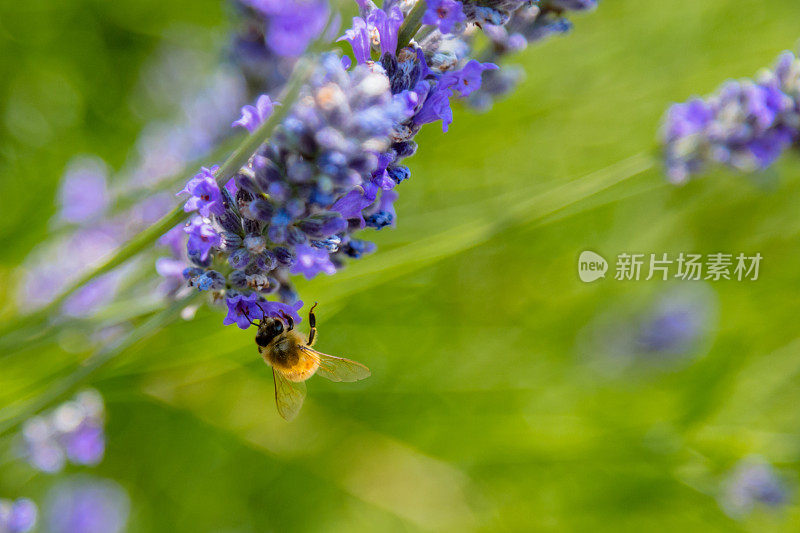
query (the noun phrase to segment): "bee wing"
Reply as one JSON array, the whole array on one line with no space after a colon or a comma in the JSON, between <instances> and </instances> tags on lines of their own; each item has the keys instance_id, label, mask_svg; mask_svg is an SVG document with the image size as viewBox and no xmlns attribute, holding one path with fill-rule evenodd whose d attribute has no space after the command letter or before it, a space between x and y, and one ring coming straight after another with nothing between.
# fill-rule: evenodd
<instances>
[{"instance_id":1,"label":"bee wing","mask_svg":"<svg viewBox=\"0 0 800 533\"><path fill-rule=\"evenodd\" d=\"M333 356L319 352L307 346L300 346L299 348L316 359L320 363L316 373L329 380L336 382L352 382L367 378L371 375L370 370L363 364L344 358Z\"/></svg>"},{"instance_id":2,"label":"bee wing","mask_svg":"<svg viewBox=\"0 0 800 533\"><path fill-rule=\"evenodd\" d=\"M285 420L290 421L296 417L303 404L306 393L306 386L305 382L293 382L288 380L279 372L273 369L273 374L275 389L275 397L277 409L279 413Z\"/></svg>"}]
</instances>

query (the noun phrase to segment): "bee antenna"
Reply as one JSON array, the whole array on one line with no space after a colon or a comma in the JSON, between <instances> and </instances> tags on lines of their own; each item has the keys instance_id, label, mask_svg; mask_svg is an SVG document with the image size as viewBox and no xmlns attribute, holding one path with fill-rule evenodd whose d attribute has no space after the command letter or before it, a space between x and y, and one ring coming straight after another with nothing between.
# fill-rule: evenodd
<instances>
[{"instance_id":1,"label":"bee antenna","mask_svg":"<svg viewBox=\"0 0 800 533\"><path fill-rule=\"evenodd\" d=\"M260 320L264 320L266 316L266 312L265 311L258 301L253 302L257 305L257 306L262 312L262 319Z\"/></svg>"},{"instance_id":2,"label":"bee antenna","mask_svg":"<svg viewBox=\"0 0 800 533\"><path fill-rule=\"evenodd\" d=\"M258 327L259 325L254 322L249 316L246 309L242 309L243 313L250 323L250 324L255 326Z\"/></svg>"}]
</instances>

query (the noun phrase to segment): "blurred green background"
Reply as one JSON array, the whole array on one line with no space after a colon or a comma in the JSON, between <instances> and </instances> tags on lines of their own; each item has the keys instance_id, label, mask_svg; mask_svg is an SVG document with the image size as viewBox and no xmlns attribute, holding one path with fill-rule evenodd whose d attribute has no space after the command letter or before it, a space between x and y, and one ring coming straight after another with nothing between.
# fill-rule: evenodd
<instances>
[{"instance_id":1,"label":"blurred green background","mask_svg":"<svg viewBox=\"0 0 800 533\"><path fill-rule=\"evenodd\" d=\"M394 531L797 531L800 527L796 489L783 509L756 511L737 522L718 503L720 482L740 459L756 455L774 464L791 488L800 472L800 340L797 327L800 283L800 159L785 157L773 173L753 179L718 170L682 188L667 186L657 166L639 173L655 143L660 117L670 103L710 92L726 78L750 76L796 44L800 6L795 0L721 0L658 2L604 0L597 12L575 18L574 33L531 48L517 57L528 77L514 94L483 116L460 109L448 135L431 126L419 136L420 150L411 161L412 179L401 187L398 228L373 235L380 250L337 275L300 284L305 301L319 301L320 350L364 361L374 376L357 384L335 384L314 378L302 414L290 425L279 418L273 405L272 377L256 352L251 333L221 325L221 313L201 308L194 321L174 323L115 359L88 382L107 398L109 442L104 462L92 473L117 480L131 494L131 532ZM72 154L94 152L119 169L141 129L158 111L133 106L142 90L141 71L166 40L179 43L189 35L212 54L227 32L227 8L218 0L31 0L0 5L0 319L11 320L17 266L50 231L57 183ZM613 259L620 252L760 252L764 258L759 281L705 283L603 280L587 285L576 278L577 256L588 248ZM700 295L712 310L701 341L680 357L657 354L620 361L592 332L609 316L624 326L676 289ZM0 361L0 407L30 400L87 358L88 351L70 349L69 333L49 337ZM5 436L0 461L0 497L40 497L55 480L12 459L13 437Z\"/></svg>"}]
</instances>

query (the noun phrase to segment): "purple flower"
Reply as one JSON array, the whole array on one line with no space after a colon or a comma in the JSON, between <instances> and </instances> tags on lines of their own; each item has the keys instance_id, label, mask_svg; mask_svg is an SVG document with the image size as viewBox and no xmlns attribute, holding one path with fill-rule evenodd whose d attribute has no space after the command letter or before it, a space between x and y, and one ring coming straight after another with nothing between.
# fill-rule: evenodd
<instances>
[{"instance_id":1,"label":"purple flower","mask_svg":"<svg viewBox=\"0 0 800 533\"><path fill-rule=\"evenodd\" d=\"M226 298L226 302L228 309L227 315L223 321L223 325L230 325L235 323L241 329L247 329L251 325L251 321L262 319L267 316L278 318L282 317L282 313L292 317L295 323L299 323L303 320L297 313L303 304L302 300L290 305L279 302L262 301L257 293L252 293L248 295L238 294L234 296L230 296Z\"/></svg>"},{"instance_id":2,"label":"purple flower","mask_svg":"<svg viewBox=\"0 0 800 533\"><path fill-rule=\"evenodd\" d=\"M470 60L461 70L451 73L445 74L445 77L454 79L453 88L462 97L468 96L473 92L477 90L481 87L481 83L482 73L487 70L495 70L499 67L492 63L481 63L476 60Z\"/></svg>"},{"instance_id":3,"label":"purple flower","mask_svg":"<svg viewBox=\"0 0 800 533\"><path fill-rule=\"evenodd\" d=\"M781 126L775 128L761 136L752 140L747 144L747 148L755 160L757 167L761 169L766 168L776 161L783 151L794 143L798 136L798 132L790 127Z\"/></svg>"},{"instance_id":4,"label":"purple flower","mask_svg":"<svg viewBox=\"0 0 800 533\"><path fill-rule=\"evenodd\" d=\"M255 106L251 105L246 105L241 108L241 118L231 124L233 127L240 126L246 128L251 134L272 114L274 106L281 105L277 102L272 102L268 95L262 95L258 97Z\"/></svg>"},{"instance_id":5,"label":"purple flower","mask_svg":"<svg viewBox=\"0 0 800 533\"><path fill-rule=\"evenodd\" d=\"M233 198L235 198L238 190L238 188L235 182L235 178L231 177L225 185L225 188L231 196Z\"/></svg>"},{"instance_id":6,"label":"purple flower","mask_svg":"<svg viewBox=\"0 0 800 533\"><path fill-rule=\"evenodd\" d=\"M362 214L362 210L369 206L374 201L374 197L371 199L366 196L363 189L353 189L333 204L331 210L338 212L347 220L357 220L358 228L362 228L366 225Z\"/></svg>"},{"instance_id":7,"label":"purple flower","mask_svg":"<svg viewBox=\"0 0 800 533\"><path fill-rule=\"evenodd\" d=\"M30 500L26 498L20 498L12 501L4 499L0 499L0 532L7 533L26 533L32 530L36 524L38 513L36 505Z\"/></svg>"},{"instance_id":8,"label":"purple flower","mask_svg":"<svg viewBox=\"0 0 800 533\"><path fill-rule=\"evenodd\" d=\"M420 110L413 118L414 124L421 125L434 122L438 120L442 120L442 128L445 133L453 120L453 115L449 100L453 92L453 86L457 80L453 77L443 77L428 93Z\"/></svg>"},{"instance_id":9,"label":"purple flower","mask_svg":"<svg viewBox=\"0 0 800 533\"><path fill-rule=\"evenodd\" d=\"M669 110L667 117L667 136L671 139L675 139L698 133L704 130L711 121L713 117L713 112L709 105L701 99L695 98L687 102L673 105Z\"/></svg>"},{"instance_id":10,"label":"purple flower","mask_svg":"<svg viewBox=\"0 0 800 533\"><path fill-rule=\"evenodd\" d=\"M59 213L59 218L64 221L72 223L83 223L103 215L109 204L110 198L107 189L107 169L104 163L99 159L82 157L71 162L62 180L59 195L60 208Z\"/></svg>"},{"instance_id":11,"label":"purple flower","mask_svg":"<svg viewBox=\"0 0 800 533\"><path fill-rule=\"evenodd\" d=\"M353 23L351 28L345 31L344 35L336 41L346 41L350 43L357 63L360 64L365 63L370 60L370 53L371 47L369 34L366 21L359 17L353 17Z\"/></svg>"},{"instance_id":12,"label":"purple flower","mask_svg":"<svg viewBox=\"0 0 800 533\"><path fill-rule=\"evenodd\" d=\"M398 43L398 33L404 19L401 9L397 6L391 6L387 12L382 9L375 8L370 11L366 18L354 17L352 27L337 41L346 41L350 43L358 65L370 61L372 37L377 36L382 56L387 53L391 55L395 54Z\"/></svg>"},{"instance_id":13,"label":"purple flower","mask_svg":"<svg viewBox=\"0 0 800 533\"><path fill-rule=\"evenodd\" d=\"M189 181L184 189L177 194L187 193L191 195L184 206L184 212L198 211L203 217L208 217L212 214L221 215L225 212L221 193L214 177L214 174L219 168L216 164L210 168L201 167L201 172L196 175Z\"/></svg>"},{"instance_id":14,"label":"purple flower","mask_svg":"<svg viewBox=\"0 0 800 533\"><path fill-rule=\"evenodd\" d=\"M428 0L427 8L421 21L424 24L432 25L437 27L442 34L454 33L454 31L457 27L465 22L467 18L463 10L463 6L461 2L457 0Z\"/></svg>"},{"instance_id":15,"label":"purple flower","mask_svg":"<svg viewBox=\"0 0 800 533\"><path fill-rule=\"evenodd\" d=\"M238 294L234 296L227 296L226 301L228 309L227 315L223 321L223 325L230 325L235 323L241 329L247 329L251 324L251 320L255 320L261 315L261 311L255 306L259 298L258 293L252 293L248 295Z\"/></svg>"},{"instance_id":16,"label":"purple flower","mask_svg":"<svg viewBox=\"0 0 800 533\"><path fill-rule=\"evenodd\" d=\"M204 261L207 259L211 249L220 245L221 241L219 234L214 229L211 225L203 221L202 217L196 216L184 227L184 230L189 236L187 247L190 257L194 254Z\"/></svg>"},{"instance_id":17,"label":"purple flower","mask_svg":"<svg viewBox=\"0 0 800 533\"><path fill-rule=\"evenodd\" d=\"M66 435L63 439L63 443L68 458L73 464L86 465L98 465L103 458L105 450L105 436L103 428L90 421L87 421L74 431Z\"/></svg>"},{"instance_id":18,"label":"purple flower","mask_svg":"<svg viewBox=\"0 0 800 533\"><path fill-rule=\"evenodd\" d=\"M259 303L260 306L259 311L263 309L262 318L265 317L281 318L285 315L289 316L293 319L294 323L299 323L303 321L298 312L303 306L303 301L299 300L290 305L280 302L272 302L268 301Z\"/></svg>"},{"instance_id":19,"label":"purple flower","mask_svg":"<svg viewBox=\"0 0 800 533\"><path fill-rule=\"evenodd\" d=\"M371 12L366 22L374 27L379 35L381 55L388 53L393 56L397 50L399 29L404 19L403 13L398 6L393 6L389 8L388 13L382 9L376 9Z\"/></svg>"},{"instance_id":20,"label":"purple flower","mask_svg":"<svg viewBox=\"0 0 800 533\"><path fill-rule=\"evenodd\" d=\"M321 272L331 275L335 273L336 269L335 265L331 262L329 254L326 250L313 247L306 245L300 245L296 247L297 258L289 272L293 274L303 274L307 279L311 279Z\"/></svg>"},{"instance_id":21,"label":"purple flower","mask_svg":"<svg viewBox=\"0 0 800 533\"><path fill-rule=\"evenodd\" d=\"M58 483L50 490L45 507L45 514L49 533L118 533L124 530L128 519L130 503L126 490L113 481L85 476L72 476Z\"/></svg>"},{"instance_id":22,"label":"purple flower","mask_svg":"<svg viewBox=\"0 0 800 533\"><path fill-rule=\"evenodd\" d=\"M281 56L297 57L303 54L312 39L318 36L324 28L330 12L326 0L241 0L246 4L250 6L262 14L267 21L266 42L272 51Z\"/></svg>"}]
</instances>

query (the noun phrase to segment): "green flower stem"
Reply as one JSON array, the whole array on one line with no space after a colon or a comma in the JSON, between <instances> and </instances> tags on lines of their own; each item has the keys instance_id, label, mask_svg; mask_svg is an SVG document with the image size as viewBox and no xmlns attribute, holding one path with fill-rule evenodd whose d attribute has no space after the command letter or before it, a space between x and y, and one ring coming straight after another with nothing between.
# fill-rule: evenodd
<instances>
[{"instance_id":1,"label":"green flower stem","mask_svg":"<svg viewBox=\"0 0 800 533\"><path fill-rule=\"evenodd\" d=\"M425 0L418 0L401 25L398 35L398 52L403 48L407 46L420 29L422 25L421 20L426 10L427 5Z\"/></svg>"}]
</instances>

